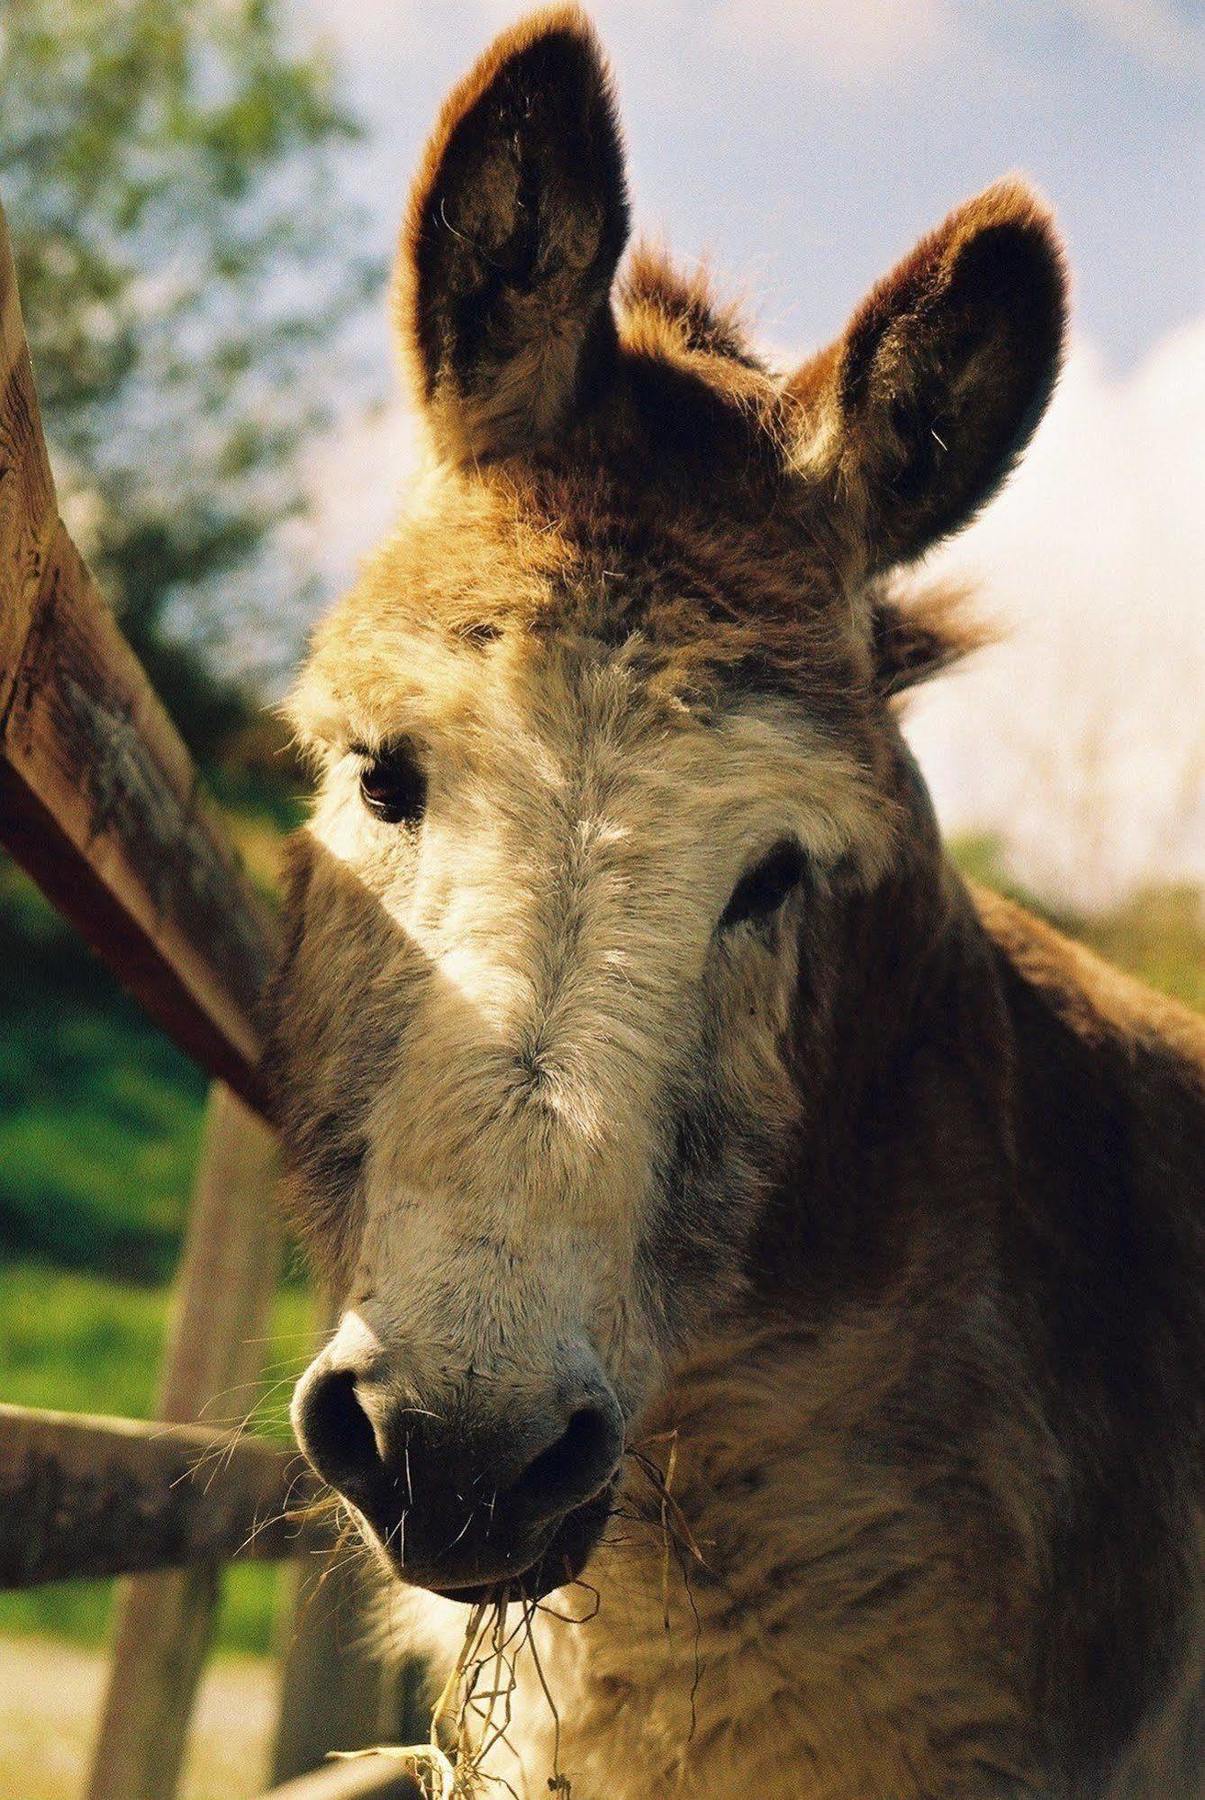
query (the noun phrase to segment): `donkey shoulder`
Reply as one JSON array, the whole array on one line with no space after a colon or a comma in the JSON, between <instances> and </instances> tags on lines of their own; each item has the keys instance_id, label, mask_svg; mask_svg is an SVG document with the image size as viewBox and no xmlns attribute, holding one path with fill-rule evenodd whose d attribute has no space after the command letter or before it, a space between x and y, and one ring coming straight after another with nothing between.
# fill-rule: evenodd
<instances>
[{"instance_id":1,"label":"donkey shoulder","mask_svg":"<svg viewBox=\"0 0 1205 1800\"><path fill-rule=\"evenodd\" d=\"M1088 1080L1114 1099L1127 1090L1143 1105L1182 1107L1186 1120L1196 1119L1198 1134L1205 1119L1205 1020L1182 1004L1145 986L1016 904L973 883L975 906L994 946L1022 1061L1062 1054L1064 1081ZM1192 1150L1193 1145L1165 1145L1167 1151Z\"/></svg>"},{"instance_id":2,"label":"donkey shoulder","mask_svg":"<svg viewBox=\"0 0 1205 1800\"><path fill-rule=\"evenodd\" d=\"M992 943L1013 1037L1017 1186L1015 1210L1004 1230L1004 1281L1015 1297L1032 1360L1030 1373L1066 1462L1052 1518L1051 1571L1039 1688L1055 1755L1071 1769L1091 1768L1104 1746L1173 1744L1205 1723L1205 1616L1201 1609L1201 1444L1205 1435L1205 1211L1201 1204L1205 1158L1205 1028L1190 1011L1142 987L1011 903L977 890L975 901ZM1162 1785L1120 1785L1117 1793L1189 1792L1180 1775Z\"/></svg>"},{"instance_id":3,"label":"donkey shoulder","mask_svg":"<svg viewBox=\"0 0 1205 1800\"><path fill-rule=\"evenodd\" d=\"M1098 1278L1083 1299L1086 1326L1091 1314L1108 1333L1116 1328L1108 1309L1123 1299L1130 1314L1145 1303L1157 1312L1177 1301L1197 1327L1180 1349L1205 1351L1202 1296L1205 1259L1205 1022L1186 1007L1143 986L1010 901L976 888L974 900L989 937L1010 1030L1022 1244L1028 1230L1047 1253L1057 1251L1059 1267L1047 1266L1044 1277L1060 1288L1092 1269Z\"/></svg>"}]
</instances>

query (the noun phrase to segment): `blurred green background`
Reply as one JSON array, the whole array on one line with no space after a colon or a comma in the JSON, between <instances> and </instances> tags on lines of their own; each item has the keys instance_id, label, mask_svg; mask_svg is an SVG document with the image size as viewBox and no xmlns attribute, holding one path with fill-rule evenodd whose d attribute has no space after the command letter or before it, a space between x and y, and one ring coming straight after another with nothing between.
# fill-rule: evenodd
<instances>
[{"instance_id":1,"label":"blurred green background","mask_svg":"<svg viewBox=\"0 0 1205 1800\"><path fill-rule=\"evenodd\" d=\"M357 133L330 65L293 49L272 0L231 0L220 8L176 0L6 0L0 26L0 182L64 515L227 814L252 875L271 892L279 837L301 814L299 774L265 700L297 645L300 618L322 598L284 556L280 529L305 506L303 459L340 396L356 383L355 324L383 276L361 253L355 207L329 204L338 156ZM0 861L0 1398L29 1405L148 1416L200 1132L205 1079L150 1026L13 865ZM1205 948L1198 895L1185 889L1141 894L1112 916L1057 921L1154 985L1205 1006ZM0 1633L44 1632L91 1644L104 1636L110 1585L68 1584L0 1597ZM295 1270L282 1286L262 1391L246 1396L256 1429L283 1434L290 1376L303 1364L311 1314L303 1279ZM271 1647L276 1571L251 1565L230 1574L219 1646L261 1653ZM995 845L979 839L959 846L965 866L990 882L1000 875Z\"/></svg>"},{"instance_id":2,"label":"blurred green background","mask_svg":"<svg viewBox=\"0 0 1205 1800\"><path fill-rule=\"evenodd\" d=\"M298 46L277 0L117 0L6 0L0 12L0 185L62 514L230 821L252 876L270 893L275 881L274 843L299 814L297 771L267 702L321 594L287 555L284 528L306 509L305 453L356 387L355 328L384 273L361 253L357 208L333 194L338 155L358 134L330 62ZM12 864L0 860L0 1399L33 1406L150 1415L206 1094L205 1078L148 1023ZM73 1583L0 1596L0 1633L46 1632L87 1643L104 1636L113 1585ZM313 1326L304 1281L292 1271L277 1300L275 1341L264 1346L265 1384L241 1399L256 1428L283 1434L290 1375L304 1364ZM228 1575L219 1647L264 1652L271 1645L277 1570L248 1564Z\"/></svg>"}]
</instances>

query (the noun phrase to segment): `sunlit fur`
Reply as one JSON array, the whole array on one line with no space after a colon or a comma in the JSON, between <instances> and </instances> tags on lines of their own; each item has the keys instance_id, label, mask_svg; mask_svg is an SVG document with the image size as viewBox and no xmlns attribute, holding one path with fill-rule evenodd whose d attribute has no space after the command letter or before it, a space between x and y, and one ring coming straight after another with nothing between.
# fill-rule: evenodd
<instances>
[{"instance_id":1,"label":"sunlit fur","mask_svg":"<svg viewBox=\"0 0 1205 1800\"><path fill-rule=\"evenodd\" d=\"M663 1794L826 1800L1189 1796L1200 1728L1200 1248L1192 1218L1203 1065L1199 1027L1004 904L969 892L947 860L892 707L973 640L954 597L893 588L889 571L971 516L1021 451L1055 380L1063 322L1062 262L1047 212L1021 183L1002 183L951 217L863 305L843 339L786 380L767 370L706 286L643 250L610 289L627 222L608 78L582 16L561 8L508 32L446 104L402 235L396 314L429 449L400 523L318 634L289 710L319 774L314 818L292 845L285 958L272 997L273 1068L297 1224L346 1307L337 1343L378 1346L400 1398L436 1411L472 1380L501 1417L520 1410L571 1342L589 1341L621 1402L630 1443L669 1470L680 1524L633 1458L617 1515L586 1570L602 1601L590 1624L537 1621L574 1800L636 1800ZM382 824L357 792L364 759L405 738L430 784L421 825ZM552 1720L530 1663L497 1768L524 1795L548 1792ZM720 929L742 873L785 837L805 848L808 876L768 920ZM411 1640L454 1655L465 1609L399 1589Z\"/></svg>"}]
</instances>

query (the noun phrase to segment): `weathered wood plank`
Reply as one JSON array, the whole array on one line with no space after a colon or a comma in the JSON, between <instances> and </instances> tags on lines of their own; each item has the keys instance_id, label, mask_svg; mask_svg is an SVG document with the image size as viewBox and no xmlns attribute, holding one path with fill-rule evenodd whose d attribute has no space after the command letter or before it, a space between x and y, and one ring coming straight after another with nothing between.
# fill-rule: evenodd
<instances>
[{"instance_id":1,"label":"weathered wood plank","mask_svg":"<svg viewBox=\"0 0 1205 1800\"><path fill-rule=\"evenodd\" d=\"M40 1411L0 1403L0 1588L24 1587L71 1577L102 1577L244 1557L279 1559L297 1554L303 1545L298 1526L282 1516L303 1503L296 1456L246 1436L232 1447L230 1434L205 1428Z\"/></svg>"},{"instance_id":2,"label":"weathered wood plank","mask_svg":"<svg viewBox=\"0 0 1205 1800\"><path fill-rule=\"evenodd\" d=\"M0 839L115 970L143 1007L193 1056L255 1108L263 1110L255 1000L276 944L277 923L244 874L216 811L203 796L191 760L55 512L55 501L29 365L7 237L0 229Z\"/></svg>"},{"instance_id":3,"label":"weathered wood plank","mask_svg":"<svg viewBox=\"0 0 1205 1800\"><path fill-rule=\"evenodd\" d=\"M392 1687L372 1644L371 1609L376 1591L357 1557L347 1551L300 1559L290 1573L294 1584L293 1629L283 1647L280 1708L272 1761L272 1780L281 1784L322 1766L329 1751L359 1749L383 1740L396 1741L397 1719L388 1715Z\"/></svg>"},{"instance_id":4,"label":"weathered wood plank","mask_svg":"<svg viewBox=\"0 0 1205 1800\"><path fill-rule=\"evenodd\" d=\"M395 1759L382 1757L330 1764L276 1787L261 1796L261 1800L422 1800L422 1790L417 1781L403 1771L403 1766Z\"/></svg>"},{"instance_id":5,"label":"weathered wood plank","mask_svg":"<svg viewBox=\"0 0 1205 1800\"><path fill-rule=\"evenodd\" d=\"M6 224L0 210L0 547L0 720L5 715L21 649L27 635L42 582L46 558L57 523L55 496L42 430Z\"/></svg>"},{"instance_id":6,"label":"weathered wood plank","mask_svg":"<svg viewBox=\"0 0 1205 1800\"><path fill-rule=\"evenodd\" d=\"M280 1232L271 1205L276 1170L276 1141L263 1123L220 1083L211 1089L157 1410L159 1418L184 1422L200 1418L213 1427L236 1425L253 1406L280 1259ZM92 1766L88 1800L169 1800L176 1794L198 1684L212 1639L221 1592L221 1571L212 1564L139 1576L125 1584L119 1600L107 1691Z\"/></svg>"}]
</instances>

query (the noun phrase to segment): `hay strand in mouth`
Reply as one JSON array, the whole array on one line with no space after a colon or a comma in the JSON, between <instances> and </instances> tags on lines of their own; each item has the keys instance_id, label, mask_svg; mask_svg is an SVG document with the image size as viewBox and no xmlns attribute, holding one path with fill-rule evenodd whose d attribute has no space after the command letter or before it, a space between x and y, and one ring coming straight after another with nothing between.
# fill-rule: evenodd
<instances>
[{"instance_id":1,"label":"hay strand in mouth","mask_svg":"<svg viewBox=\"0 0 1205 1800\"><path fill-rule=\"evenodd\" d=\"M690 1724L687 1742L693 1741L697 1728L697 1699L702 1676L701 1638L702 1622L691 1584L690 1571L691 1560L714 1576L691 1530L681 1506L671 1491L677 1466L678 1432L673 1430L647 1440L648 1444L668 1442L670 1447L665 1470L639 1446L630 1447L627 1453L652 1489L657 1503L662 1541L662 1589L664 1628L667 1634L671 1631L669 1572L671 1550L678 1567L686 1599L693 1619L693 1673L689 1698ZM635 1518L641 1521L642 1515L637 1511Z\"/></svg>"},{"instance_id":2,"label":"hay strand in mouth","mask_svg":"<svg viewBox=\"0 0 1205 1800\"><path fill-rule=\"evenodd\" d=\"M359 1751L331 1753L342 1759L382 1754L406 1763L427 1800L488 1800L489 1796L519 1798L507 1777L486 1766L501 1747L522 1764L510 1734L520 1661L526 1650L553 1724L552 1769L546 1780L547 1791L558 1800L572 1800L572 1780L561 1768L562 1722L535 1638L539 1614L567 1625L583 1626L596 1617L602 1602L598 1590L582 1579L566 1579L565 1588L581 1587L591 1604L581 1613L525 1598L504 1586L470 1608L459 1652L434 1705L428 1742L414 1745L382 1745ZM677 1470L677 1432L667 1432L625 1452L648 1492L643 1500L629 1496L630 1509L618 1505L611 1516L661 1534L663 1606L666 1632L672 1630L671 1579L676 1564L694 1624L694 1667L690 1698L690 1738L696 1732L696 1700L701 1678L701 1619L691 1586L691 1566L711 1570L672 1489ZM663 1442L669 1445L664 1470L647 1450ZM517 1623L508 1618L512 1607L518 1611Z\"/></svg>"},{"instance_id":3,"label":"hay strand in mouth","mask_svg":"<svg viewBox=\"0 0 1205 1800\"><path fill-rule=\"evenodd\" d=\"M459 1652L432 1710L429 1742L410 1746L381 1744L364 1750L330 1753L340 1761L381 1754L405 1762L428 1800L481 1800L482 1796L503 1793L519 1800L516 1790L503 1775L484 1766L502 1746L519 1762L519 1754L510 1739L513 1699L518 1686L518 1662L525 1650L529 1651L536 1675L554 1722L553 1768L546 1787L561 1800L571 1800L571 1782L560 1766L561 1720L544 1672L533 1631L537 1613L547 1610L537 1601L513 1599L505 1587L471 1608ZM557 1612L555 1616L570 1624L585 1623L594 1611L582 1618ZM507 1616L512 1605L519 1607L518 1621L512 1624Z\"/></svg>"}]
</instances>

